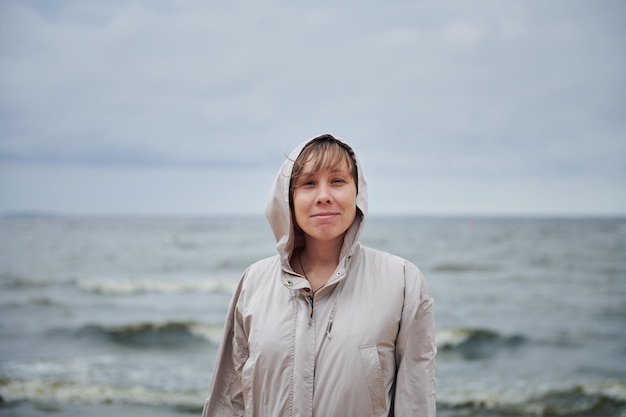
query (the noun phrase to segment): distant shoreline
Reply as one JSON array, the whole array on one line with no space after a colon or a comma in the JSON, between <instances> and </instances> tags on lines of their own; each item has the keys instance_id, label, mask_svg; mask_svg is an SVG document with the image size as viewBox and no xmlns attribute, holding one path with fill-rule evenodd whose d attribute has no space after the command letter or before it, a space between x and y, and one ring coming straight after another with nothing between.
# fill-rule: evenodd
<instances>
[{"instance_id":1,"label":"distant shoreline","mask_svg":"<svg viewBox=\"0 0 626 417\"><path fill-rule=\"evenodd\" d=\"M375 213L369 212L368 221L381 219L388 220L392 219L403 220L415 219L434 220L529 220L555 220L559 219L568 220L613 220L626 219L626 213L612 213L564 214L521 213L517 214L509 213L478 214L448 213L439 214L427 213ZM35 211L25 210L23 211L10 211L0 212L0 218L18 218L31 219L44 218L67 219L176 219L259 219L264 218L264 214L242 213L191 213L187 214L181 213L66 213L50 211Z\"/></svg>"}]
</instances>

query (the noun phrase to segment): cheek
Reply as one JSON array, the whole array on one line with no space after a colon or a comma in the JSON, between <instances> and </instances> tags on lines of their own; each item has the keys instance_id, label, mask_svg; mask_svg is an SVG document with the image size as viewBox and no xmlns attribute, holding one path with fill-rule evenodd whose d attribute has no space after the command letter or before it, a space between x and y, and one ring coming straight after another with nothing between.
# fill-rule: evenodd
<instances>
[{"instance_id":1,"label":"cheek","mask_svg":"<svg viewBox=\"0 0 626 417\"><path fill-rule=\"evenodd\" d=\"M356 203L356 199L351 206L351 213L352 220L353 222L356 217L357 208Z\"/></svg>"},{"instance_id":2,"label":"cheek","mask_svg":"<svg viewBox=\"0 0 626 417\"><path fill-rule=\"evenodd\" d=\"M355 190L351 190L343 197L344 205L345 209L350 213L350 217L351 217L353 221L356 214L357 207L356 204L356 192Z\"/></svg>"},{"instance_id":3,"label":"cheek","mask_svg":"<svg viewBox=\"0 0 626 417\"><path fill-rule=\"evenodd\" d=\"M346 199L350 201L350 204L354 206L355 210L356 209L357 197L357 192L355 187L351 187L346 198Z\"/></svg>"},{"instance_id":4,"label":"cheek","mask_svg":"<svg viewBox=\"0 0 626 417\"><path fill-rule=\"evenodd\" d=\"M294 194L293 199L293 213L297 223L300 224L300 221L303 217L306 210L306 205L307 207L306 201L303 197L301 193L297 193L299 194Z\"/></svg>"}]
</instances>

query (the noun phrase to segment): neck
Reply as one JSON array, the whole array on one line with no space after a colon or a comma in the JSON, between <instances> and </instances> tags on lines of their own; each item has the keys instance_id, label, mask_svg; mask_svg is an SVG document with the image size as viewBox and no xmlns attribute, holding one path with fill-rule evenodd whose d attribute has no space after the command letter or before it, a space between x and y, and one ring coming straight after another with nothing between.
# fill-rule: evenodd
<instances>
[{"instance_id":1,"label":"neck","mask_svg":"<svg viewBox=\"0 0 626 417\"><path fill-rule=\"evenodd\" d=\"M312 267L319 266L331 266L334 268L338 265L340 254L343 244L343 236L341 236L331 241L321 241L305 238L305 246L302 251L302 255Z\"/></svg>"},{"instance_id":2,"label":"neck","mask_svg":"<svg viewBox=\"0 0 626 417\"><path fill-rule=\"evenodd\" d=\"M305 239L305 246L298 254L298 272L305 276L309 282L314 293L319 289L324 286L338 265L340 253L343 243L343 235L337 239L330 241L319 241L311 239Z\"/></svg>"}]
</instances>

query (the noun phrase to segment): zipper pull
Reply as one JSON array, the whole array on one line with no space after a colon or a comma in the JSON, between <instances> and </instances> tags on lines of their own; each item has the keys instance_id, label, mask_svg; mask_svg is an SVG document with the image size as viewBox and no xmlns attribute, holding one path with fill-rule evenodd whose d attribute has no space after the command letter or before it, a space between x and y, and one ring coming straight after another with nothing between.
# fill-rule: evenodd
<instances>
[{"instance_id":1,"label":"zipper pull","mask_svg":"<svg viewBox=\"0 0 626 417\"><path fill-rule=\"evenodd\" d=\"M331 334L333 322L333 318L331 318L328 323L326 330L326 335L328 339L332 339Z\"/></svg>"},{"instance_id":2,"label":"zipper pull","mask_svg":"<svg viewBox=\"0 0 626 417\"><path fill-rule=\"evenodd\" d=\"M305 297L307 301L309 308L309 326L311 323L313 318L314 308L314 303L313 296L308 296L310 297Z\"/></svg>"},{"instance_id":3,"label":"zipper pull","mask_svg":"<svg viewBox=\"0 0 626 417\"><path fill-rule=\"evenodd\" d=\"M336 299L335 302L333 305L326 330L326 335L328 339L331 339L331 332L332 330L335 313L336 307Z\"/></svg>"}]
</instances>

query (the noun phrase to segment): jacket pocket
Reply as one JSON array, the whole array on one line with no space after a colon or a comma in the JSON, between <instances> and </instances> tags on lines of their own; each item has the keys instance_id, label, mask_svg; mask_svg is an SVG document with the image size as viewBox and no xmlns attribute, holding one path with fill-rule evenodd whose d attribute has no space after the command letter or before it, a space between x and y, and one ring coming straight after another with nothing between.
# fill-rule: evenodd
<instances>
[{"instance_id":1,"label":"jacket pocket","mask_svg":"<svg viewBox=\"0 0 626 417\"><path fill-rule=\"evenodd\" d=\"M379 355L376 345L365 345L359 347L360 353L360 358L367 384L373 412L373 416L379 416L384 414L387 410L385 386Z\"/></svg>"}]
</instances>

